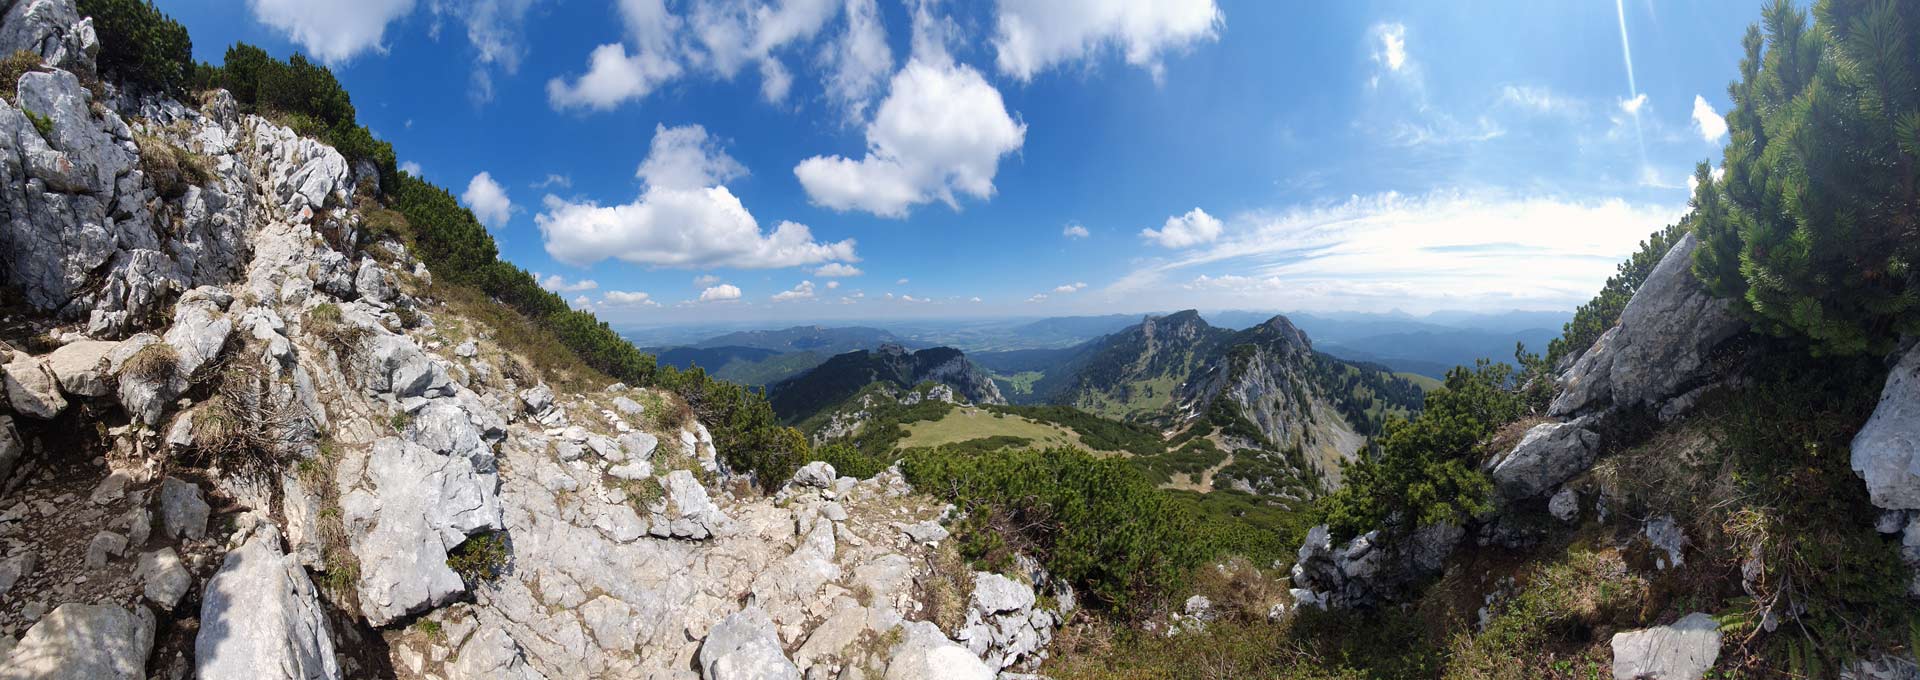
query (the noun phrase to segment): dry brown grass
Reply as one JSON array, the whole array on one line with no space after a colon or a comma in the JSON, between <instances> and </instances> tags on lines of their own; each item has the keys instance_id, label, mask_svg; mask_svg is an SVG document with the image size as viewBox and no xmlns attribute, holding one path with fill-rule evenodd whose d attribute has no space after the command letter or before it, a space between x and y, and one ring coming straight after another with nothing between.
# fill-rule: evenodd
<instances>
[{"instance_id":1,"label":"dry brown grass","mask_svg":"<svg viewBox=\"0 0 1920 680\"><path fill-rule=\"evenodd\" d=\"M172 346L164 342L156 342L139 350L126 361L122 367L122 375L142 382L155 382L171 379L178 367L178 353Z\"/></svg>"},{"instance_id":2,"label":"dry brown grass","mask_svg":"<svg viewBox=\"0 0 1920 680\"><path fill-rule=\"evenodd\" d=\"M510 308L491 299L473 288L444 283L437 280L426 288L426 296L436 300L447 310L471 323L483 325L491 331L492 340L508 358L499 368L522 388L544 381L558 393L582 393L600 390L614 381L590 367L546 329Z\"/></svg>"}]
</instances>

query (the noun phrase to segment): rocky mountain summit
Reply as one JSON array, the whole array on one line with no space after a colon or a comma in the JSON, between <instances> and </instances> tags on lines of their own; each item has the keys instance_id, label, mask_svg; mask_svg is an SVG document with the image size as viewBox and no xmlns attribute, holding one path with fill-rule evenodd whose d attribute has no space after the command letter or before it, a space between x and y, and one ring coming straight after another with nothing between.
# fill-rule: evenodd
<instances>
[{"instance_id":1,"label":"rocky mountain summit","mask_svg":"<svg viewBox=\"0 0 1920 680\"><path fill-rule=\"evenodd\" d=\"M492 329L436 296L431 274L402 243L375 234L364 216L378 173L265 117L242 113L223 91L195 103L128 95L97 83L98 37L69 0L16 0L0 19L0 53L29 50L42 58L0 110L0 283L19 294L4 323L13 342L0 348L0 678L914 678L989 678L1035 667L1073 598L1030 561L1008 576L956 568L941 523L950 509L912 490L896 470L857 480L814 462L774 495L758 495L724 463L713 437L676 394L655 388L556 389ZM947 375L934 361L918 375Z\"/></svg>"}]
</instances>

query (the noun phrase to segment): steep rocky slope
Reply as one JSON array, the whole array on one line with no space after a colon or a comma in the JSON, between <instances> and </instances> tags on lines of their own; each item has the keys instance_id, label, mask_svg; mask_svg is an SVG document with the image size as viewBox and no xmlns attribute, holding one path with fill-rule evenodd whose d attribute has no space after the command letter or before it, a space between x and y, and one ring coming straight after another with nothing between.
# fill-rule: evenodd
<instances>
[{"instance_id":1,"label":"steep rocky slope","mask_svg":"<svg viewBox=\"0 0 1920 680\"><path fill-rule=\"evenodd\" d=\"M859 481L814 463L775 496L760 496L733 478L705 428L671 392L613 384L585 392L556 392L548 382L597 383L592 375L541 375L487 326L435 295L431 275L398 241L370 239L361 219L378 180L331 149L238 108L220 91L195 106L89 88L98 39L68 0L18 0L0 20L0 53L35 50L47 63L19 79L17 101L0 101L0 282L16 296L0 351L0 548L0 678L675 677L986 677L1036 663L1071 596L1034 568L1007 577L957 568L938 521L947 513L890 472ZM191 159L207 176L182 186L158 175L158 154Z\"/></svg>"}]
</instances>

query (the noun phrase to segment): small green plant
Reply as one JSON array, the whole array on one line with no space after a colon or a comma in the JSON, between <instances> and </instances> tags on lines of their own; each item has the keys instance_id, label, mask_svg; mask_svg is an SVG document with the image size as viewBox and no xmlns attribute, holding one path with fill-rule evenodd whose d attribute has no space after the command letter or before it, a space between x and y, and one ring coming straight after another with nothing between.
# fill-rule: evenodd
<instances>
[{"instance_id":1,"label":"small green plant","mask_svg":"<svg viewBox=\"0 0 1920 680\"><path fill-rule=\"evenodd\" d=\"M628 502L641 512L646 512L653 505L665 497L665 489L655 476L647 476L636 480L619 479L614 482L614 486L621 489L627 494Z\"/></svg>"},{"instance_id":2,"label":"small green plant","mask_svg":"<svg viewBox=\"0 0 1920 680\"><path fill-rule=\"evenodd\" d=\"M470 537L451 552L445 563L469 583L494 579L508 562L508 552L506 540L502 534L490 532Z\"/></svg>"},{"instance_id":3,"label":"small green plant","mask_svg":"<svg viewBox=\"0 0 1920 680\"><path fill-rule=\"evenodd\" d=\"M393 430L397 432L403 432L414 422L414 417L412 413L405 411L399 411L390 416L389 423Z\"/></svg>"},{"instance_id":4,"label":"small green plant","mask_svg":"<svg viewBox=\"0 0 1920 680\"><path fill-rule=\"evenodd\" d=\"M440 622L432 619L420 619L413 624L413 628L429 638L436 639L441 639L443 636L443 628Z\"/></svg>"},{"instance_id":5,"label":"small green plant","mask_svg":"<svg viewBox=\"0 0 1920 680\"><path fill-rule=\"evenodd\" d=\"M21 110L31 122L42 137L50 137L54 131L54 125L52 120L48 117L42 114L26 109Z\"/></svg>"}]
</instances>

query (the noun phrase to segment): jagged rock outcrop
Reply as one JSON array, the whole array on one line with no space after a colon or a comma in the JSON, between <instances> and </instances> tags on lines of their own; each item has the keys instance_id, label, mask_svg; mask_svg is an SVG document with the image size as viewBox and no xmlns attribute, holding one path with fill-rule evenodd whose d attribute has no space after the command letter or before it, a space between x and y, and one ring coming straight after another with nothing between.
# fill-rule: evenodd
<instances>
[{"instance_id":1,"label":"jagged rock outcrop","mask_svg":"<svg viewBox=\"0 0 1920 680\"><path fill-rule=\"evenodd\" d=\"M772 622L765 612L757 607L748 607L724 619L710 630L701 647L699 660L704 680L800 680L800 671L784 654Z\"/></svg>"},{"instance_id":2,"label":"jagged rock outcrop","mask_svg":"<svg viewBox=\"0 0 1920 680\"><path fill-rule=\"evenodd\" d=\"M1690 232L1677 241L1641 285L1622 312L1618 323L1581 356L1561 381L1561 391L1552 404L1549 414L1559 417L1593 413L1610 408L1660 407L1706 380L1709 355L1718 346L1746 329L1747 324L1732 311L1731 301L1712 297L1691 272L1692 255L1699 243Z\"/></svg>"},{"instance_id":3,"label":"jagged rock outcrop","mask_svg":"<svg viewBox=\"0 0 1920 680\"><path fill-rule=\"evenodd\" d=\"M1445 561L1466 534L1463 527L1448 524L1423 527L1399 541L1387 541L1379 530L1353 538L1343 546L1335 547L1328 525L1319 525L1310 530L1300 549L1291 573L1292 595L1298 605L1331 608L1370 606L1400 594L1400 590L1420 579L1438 572L1445 566Z\"/></svg>"},{"instance_id":4,"label":"jagged rock outcrop","mask_svg":"<svg viewBox=\"0 0 1920 680\"><path fill-rule=\"evenodd\" d=\"M377 626L446 602L466 589L462 578L447 565L448 552L475 534L503 528L502 511L494 489L499 485L493 474L477 471L470 459L438 453L414 443L391 437L375 442L362 472L344 471L336 478L342 487L341 508L351 547L361 566L358 586L363 613Z\"/></svg>"},{"instance_id":5,"label":"jagged rock outcrop","mask_svg":"<svg viewBox=\"0 0 1920 680\"><path fill-rule=\"evenodd\" d=\"M954 637L995 671L1011 668L1033 669L1044 657L1044 650L1060 620L1056 613L1045 609L1036 608L1037 598L1032 586L1002 575L977 571L974 577L974 589L969 599L966 622Z\"/></svg>"}]
</instances>

